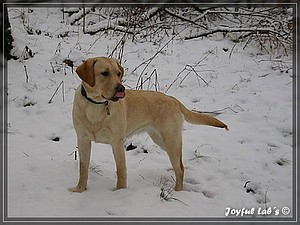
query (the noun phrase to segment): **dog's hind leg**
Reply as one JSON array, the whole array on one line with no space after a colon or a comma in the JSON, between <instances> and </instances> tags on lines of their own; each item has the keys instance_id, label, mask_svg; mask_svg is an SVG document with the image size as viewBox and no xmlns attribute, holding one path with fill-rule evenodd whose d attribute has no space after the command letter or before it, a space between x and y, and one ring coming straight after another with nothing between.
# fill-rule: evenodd
<instances>
[{"instance_id":1,"label":"dog's hind leg","mask_svg":"<svg viewBox=\"0 0 300 225\"><path fill-rule=\"evenodd\" d=\"M182 140L181 133L177 135L172 133L173 138L168 137L164 138L164 143L166 147L166 150L170 159L170 161L174 170L176 177L176 181L175 190L178 191L182 191L183 189L184 165L183 167L182 156Z\"/></svg>"},{"instance_id":2,"label":"dog's hind leg","mask_svg":"<svg viewBox=\"0 0 300 225\"><path fill-rule=\"evenodd\" d=\"M149 130L148 133L149 137L150 136L154 143L155 143L161 148L164 150L165 150L165 147L164 142L161 135L159 134L161 133L159 133L154 130Z\"/></svg>"},{"instance_id":3,"label":"dog's hind leg","mask_svg":"<svg viewBox=\"0 0 300 225\"><path fill-rule=\"evenodd\" d=\"M184 168L182 161L182 136L180 127L176 127L172 132L170 132L171 130L160 131L159 133L155 131L148 131L149 136L151 137L153 141L166 151L170 159L174 172L175 172L176 180L175 191L179 191L183 190L183 186Z\"/></svg>"}]
</instances>

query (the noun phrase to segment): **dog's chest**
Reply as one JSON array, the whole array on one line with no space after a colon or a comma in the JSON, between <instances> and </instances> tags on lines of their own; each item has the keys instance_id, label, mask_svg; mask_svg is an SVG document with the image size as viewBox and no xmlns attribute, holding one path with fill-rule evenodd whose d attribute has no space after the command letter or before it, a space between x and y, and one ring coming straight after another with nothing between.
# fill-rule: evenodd
<instances>
[{"instance_id":1,"label":"dog's chest","mask_svg":"<svg viewBox=\"0 0 300 225\"><path fill-rule=\"evenodd\" d=\"M100 124L104 121L106 116L104 107L87 107L85 111L86 117L88 121L92 124Z\"/></svg>"},{"instance_id":2,"label":"dog's chest","mask_svg":"<svg viewBox=\"0 0 300 225\"><path fill-rule=\"evenodd\" d=\"M86 118L88 121L88 122L90 125L88 130L88 134L91 140L96 142L99 143L109 143L110 132L107 128L105 124L106 122L106 117L105 112L100 109L96 110L89 108L88 108L85 113L86 113Z\"/></svg>"}]
</instances>

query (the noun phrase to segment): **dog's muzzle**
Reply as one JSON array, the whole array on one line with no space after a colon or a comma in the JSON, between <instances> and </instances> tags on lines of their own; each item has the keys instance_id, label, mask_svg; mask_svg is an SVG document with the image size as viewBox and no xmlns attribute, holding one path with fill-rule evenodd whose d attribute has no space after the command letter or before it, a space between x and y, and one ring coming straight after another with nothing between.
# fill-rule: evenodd
<instances>
[{"instance_id":1,"label":"dog's muzzle","mask_svg":"<svg viewBox=\"0 0 300 225\"><path fill-rule=\"evenodd\" d=\"M119 101L117 100L121 99L125 97L125 87L121 84L119 84L115 89L115 93L112 99L110 100L115 101Z\"/></svg>"}]
</instances>

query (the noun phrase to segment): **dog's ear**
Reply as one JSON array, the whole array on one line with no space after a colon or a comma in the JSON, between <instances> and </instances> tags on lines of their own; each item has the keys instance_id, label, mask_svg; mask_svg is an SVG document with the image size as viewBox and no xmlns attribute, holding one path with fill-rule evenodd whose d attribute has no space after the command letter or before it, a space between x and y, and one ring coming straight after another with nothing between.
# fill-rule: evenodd
<instances>
[{"instance_id":1,"label":"dog's ear","mask_svg":"<svg viewBox=\"0 0 300 225\"><path fill-rule=\"evenodd\" d=\"M95 84L94 66L96 59L94 58L89 58L80 65L77 67L76 72L82 80L89 84L92 88Z\"/></svg>"},{"instance_id":2,"label":"dog's ear","mask_svg":"<svg viewBox=\"0 0 300 225\"><path fill-rule=\"evenodd\" d=\"M120 60L115 59L116 63L117 61L118 68L119 68L121 72L121 76L119 77L123 78L124 74L124 69L121 65L119 61Z\"/></svg>"}]
</instances>

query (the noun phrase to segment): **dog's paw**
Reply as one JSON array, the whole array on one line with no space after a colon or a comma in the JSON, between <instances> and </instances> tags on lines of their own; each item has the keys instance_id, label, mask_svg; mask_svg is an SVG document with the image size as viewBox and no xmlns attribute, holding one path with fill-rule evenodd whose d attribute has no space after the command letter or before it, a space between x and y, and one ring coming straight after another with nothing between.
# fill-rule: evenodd
<instances>
[{"instance_id":1,"label":"dog's paw","mask_svg":"<svg viewBox=\"0 0 300 225\"><path fill-rule=\"evenodd\" d=\"M126 189L127 189L127 185L125 184L126 185L122 184L124 185L117 185L115 189L115 190Z\"/></svg>"},{"instance_id":2,"label":"dog's paw","mask_svg":"<svg viewBox=\"0 0 300 225\"><path fill-rule=\"evenodd\" d=\"M70 188L68 189L71 193L72 192L80 193L86 190L86 188L78 187L74 187L76 188Z\"/></svg>"}]
</instances>

